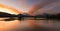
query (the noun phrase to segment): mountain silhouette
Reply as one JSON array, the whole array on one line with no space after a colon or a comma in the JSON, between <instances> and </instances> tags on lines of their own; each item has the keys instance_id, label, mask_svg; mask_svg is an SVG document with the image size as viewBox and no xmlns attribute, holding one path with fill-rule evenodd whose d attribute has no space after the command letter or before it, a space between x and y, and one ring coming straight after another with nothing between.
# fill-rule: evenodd
<instances>
[{"instance_id":1,"label":"mountain silhouette","mask_svg":"<svg viewBox=\"0 0 60 31\"><path fill-rule=\"evenodd\" d=\"M3 12L0 12L0 17L16 17L16 15L7 13Z\"/></svg>"}]
</instances>

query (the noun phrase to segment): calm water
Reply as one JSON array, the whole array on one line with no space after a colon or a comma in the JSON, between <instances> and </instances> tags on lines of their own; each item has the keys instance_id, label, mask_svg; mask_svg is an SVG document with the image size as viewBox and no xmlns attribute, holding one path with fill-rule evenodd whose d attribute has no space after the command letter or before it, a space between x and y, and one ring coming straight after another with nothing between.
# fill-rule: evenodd
<instances>
[{"instance_id":1,"label":"calm water","mask_svg":"<svg viewBox=\"0 0 60 31\"><path fill-rule=\"evenodd\" d=\"M39 26L44 27L56 29L60 29L60 21L58 20L34 20L35 24ZM25 19L24 21L26 21Z\"/></svg>"},{"instance_id":2,"label":"calm water","mask_svg":"<svg viewBox=\"0 0 60 31\"><path fill-rule=\"evenodd\" d=\"M60 21L57 21L57 20L31 20L31 19L28 19L28 20L22 20L21 22L20 20L14 20L14 21L0 21L0 30L5 31L5 30L11 30L12 31L12 30L24 30L24 29L29 29L30 28L32 29L33 26L43 27L43 28L50 28L50 29L54 29L55 30L57 29L57 30L60 30ZM32 26L32 27L29 26ZM31 25L32 24L32 25Z\"/></svg>"}]
</instances>

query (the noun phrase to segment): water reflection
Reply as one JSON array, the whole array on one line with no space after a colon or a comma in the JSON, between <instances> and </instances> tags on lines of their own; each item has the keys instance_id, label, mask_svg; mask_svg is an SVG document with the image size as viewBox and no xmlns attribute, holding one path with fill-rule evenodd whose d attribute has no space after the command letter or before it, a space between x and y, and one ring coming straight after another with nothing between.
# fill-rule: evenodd
<instances>
[{"instance_id":1,"label":"water reflection","mask_svg":"<svg viewBox=\"0 0 60 31\"><path fill-rule=\"evenodd\" d=\"M35 21L35 25L36 25L34 30L37 31L37 30L42 31L55 31L60 30L60 21L54 20L33 20ZM25 19L24 21L26 21Z\"/></svg>"},{"instance_id":2,"label":"water reflection","mask_svg":"<svg viewBox=\"0 0 60 31\"><path fill-rule=\"evenodd\" d=\"M31 29L31 31L35 30L33 31L41 30L39 31L44 30L42 31L49 30L47 31L52 30L50 31L55 30L60 30L60 21L54 20L46 20L48 19L42 20L44 19L38 20L31 20L34 18L29 18L25 20L20 20L22 21L18 20L7 21L3 22L5 21L0 21L0 29L2 30L7 29L13 31L18 31L16 30L22 31L20 30L24 31L28 31L26 30L30 31ZM8 19L6 18L1 18L4 19Z\"/></svg>"}]
</instances>

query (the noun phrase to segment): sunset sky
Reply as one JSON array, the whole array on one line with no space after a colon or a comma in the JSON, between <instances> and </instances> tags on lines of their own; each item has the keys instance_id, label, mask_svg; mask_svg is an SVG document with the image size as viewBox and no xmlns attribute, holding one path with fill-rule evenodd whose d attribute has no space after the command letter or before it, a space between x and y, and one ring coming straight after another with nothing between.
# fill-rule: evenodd
<instances>
[{"instance_id":1,"label":"sunset sky","mask_svg":"<svg viewBox=\"0 0 60 31\"><path fill-rule=\"evenodd\" d=\"M56 11L56 13L59 12L60 8L60 3L59 5L60 1L60 0L0 0L0 4L4 4L4 5L12 7L18 10L19 11L27 12L34 11L38 11L39 9L39 13L42 12L42 13L47 12L47 13L51 11L55 13ZM58 3L58 4L57 5L57 3Z\"/></svg>"}]
</instances>

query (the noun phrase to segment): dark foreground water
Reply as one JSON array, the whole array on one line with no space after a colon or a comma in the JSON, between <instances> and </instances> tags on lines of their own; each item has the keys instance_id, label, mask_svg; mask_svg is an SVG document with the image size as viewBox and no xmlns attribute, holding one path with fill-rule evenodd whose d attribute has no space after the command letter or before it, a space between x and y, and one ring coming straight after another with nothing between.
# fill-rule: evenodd
<instances>
[{"instance_id":1,"label":"dark foreground water","mask_svg":"<svg viewBox=\"0 0 60 31\"><path fill-rule=\"evenodd\" d=\"M60 31L60 21L56 20L35 20L34 19L35 25L36 23L35 28L31 29L30 28L22 29L21 30L26 31ZM23 20L26 21L30 21L28 20ZM20 31L20 30L19 30L19 31Z\"/></svg>"}]
</instances>

